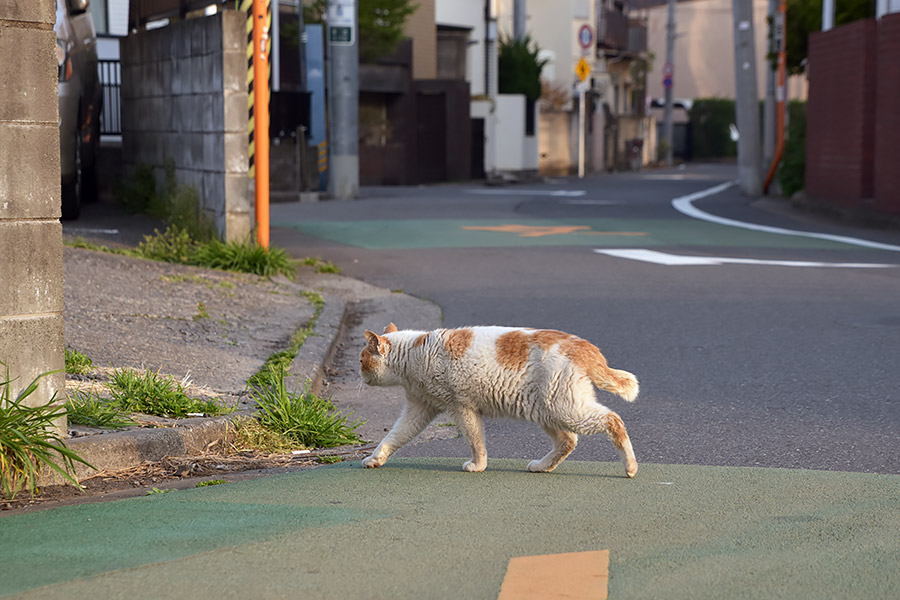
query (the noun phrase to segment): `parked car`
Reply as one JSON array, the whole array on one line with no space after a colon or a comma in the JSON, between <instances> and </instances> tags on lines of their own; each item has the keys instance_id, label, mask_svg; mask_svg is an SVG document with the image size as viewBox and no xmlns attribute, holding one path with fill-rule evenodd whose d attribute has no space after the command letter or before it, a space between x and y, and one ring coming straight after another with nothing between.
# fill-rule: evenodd
<instances>
[{"instance_id":1,"label":"parked car","mask_svg":"<svg viewBox=\"0 0 900 600\"><path fill-rule=\"evenodd\" d=\"M96 170L100 141L100 115L102 108L102 96L98 70L95 30L89 8L90 0L56 0L56 24L58 71L59 120L61 163L62 219L74 219L78 217L82 202L90 202L97 197L97 175Z\"/></svg>"}]
</instances>

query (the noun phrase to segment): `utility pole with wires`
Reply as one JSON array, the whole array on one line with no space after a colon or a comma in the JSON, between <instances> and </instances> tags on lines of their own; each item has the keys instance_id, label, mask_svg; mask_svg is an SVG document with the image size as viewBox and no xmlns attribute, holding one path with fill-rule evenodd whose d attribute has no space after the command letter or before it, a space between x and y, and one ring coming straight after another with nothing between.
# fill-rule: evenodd
<instances>
[{"instance_id":1,"label":"utility pole with wires","mask_svg":"<svg viewBox=\"0 0 900 600\"><path fill-rule=\"evenodd\" d=\"M759 102L757 87L755 45L753 21L753 0L732 0L733 8L734 36L735 80L736 87L735 106L739 136L738 143L738 181L743 192L750 196L759 196L762 192L761 156L760 147Z\"/></svg>"},{"instance_id":2,"label":"utility pole with wires","mask_svg":"<svg viewBox=\"0 0 900 600\"><path fill-rule=\"evenodd\" d=\"M333 199L344 200L357 198L359 190L359 162L358 129L359 124L358 39L357 0L329 0L327 25L329 96L329 141L331 154L329 162L330 190Z\"/></svg>"},{"instance_id":3,"label":"utility pole with wires","mask_svg":"<svg viewBox=\"0 0 900 600\"><path fill-rule=\"evenodd\" d=\"M674 58L674 45L676 36L675 13L675 6L676 0L668 0L668 17L666 29L666 62L663 72L663 82L665 90L664 121L665 163L667 167L673 166L673 146L674 142L673 127L673 92Z\"/></svg>"}]
</instances>

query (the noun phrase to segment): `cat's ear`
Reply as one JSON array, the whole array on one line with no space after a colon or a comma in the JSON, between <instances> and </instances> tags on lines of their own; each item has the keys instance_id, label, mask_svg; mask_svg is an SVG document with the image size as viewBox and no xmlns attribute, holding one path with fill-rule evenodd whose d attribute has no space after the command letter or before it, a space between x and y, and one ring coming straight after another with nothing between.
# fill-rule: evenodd
<instances>
[{"instance_id":1,"label":"cat's ear","mask_svg":"<svg viewBox=\"0 0 900 600\"><path fill-rule=\"evenodd\" d=\"M398 329L394 323L390 323L387 327L384 328L383 333L384 334L392 333L398 331Z\"/></svg>"},{"instance_id":2,"label":"cat's ear","mask_svg":"<svg viewBox=\"0 0 900 600\"><path fill-rule=\"evenodd\" d=\"M385 338L378 335L371 331L365 330L365 335L368 345L380 354L384 355L390 350L391 346L390 342Z\"/></svg>"}]
</instances>

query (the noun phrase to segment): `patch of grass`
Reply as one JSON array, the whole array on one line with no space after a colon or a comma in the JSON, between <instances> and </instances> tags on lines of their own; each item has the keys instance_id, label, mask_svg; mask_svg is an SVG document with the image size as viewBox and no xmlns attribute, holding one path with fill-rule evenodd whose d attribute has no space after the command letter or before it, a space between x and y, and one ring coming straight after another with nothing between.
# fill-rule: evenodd
<instances>
[{"instance_id":1,"label":"patch of grass","mask_svg":"<svg viewBox=\"0 0 900 600\"><path fill-rule=\"evenodd\" d=\"M39 381L51 372L42 373L13 398L10 391L12 381L9 375L9 370L5 363L0 362L5 371L5 377L0 383L0 494L12 499L24 489L34 496L37 490L37 478L42 467L49 467L77 488L82 489L75 476L75 461L94 468L77 453L66 448L53 423L65 414L65 408L54 403L56 397L55 393L48 403L40 406L27 406L24 401L38 389Z\"/></svg>"},{"instance_id":2,"label":"patch of grass","mask_svg":"<svg viewBox=\"0 0 900 600\"><path fill-rule=\"evenodd\" d=\"M215 480L203 481L198 483L195 487L198 488L202 488L217 485L228 483L224 480L220 479Z\"/></svg>"},{"instance_id":3,"label":"patch of grass","mask_svg":"<svg viewBox=\"0 0 900 600\"><path fill-rule=\"evenodd\" d=\"M175 491L174 489L165 489L165 490L154 487L154 488L147 492L147 496L163 494Z\"/></svg>"},{"instance_id":4,"label":"patch of grass","mask_svg":"<svg viewBox=\"0 0 900 600\"><path fill-rule=\"evenodd\" d=\"M307 448L282 434L266 428L255 417L235 420L235 439L233 443L233 448L239 452L255 450L272 454L289 452L293 450L302 450Z\"/></svg>"},{"instance_id":5,"label":"patch of grass","mask_svg":"<svg viewBox=\"0 0 900 600\"><path fill-rule=\"evenodd\" d=\"M112 373L109 387L114 403L122 410L130 413L137 412L145 414L173 418L183 418L191 414L200 413L210 416L215 416L232 413L234 409L214 400L209 399L191 398L187 395L180 383L170 376L162 376L147 369L143 374L127 369L117 369Z\"/></svg>"},{"instance_id":6,"label":"patch of grass","mask_svg":"<svg viewBox=\"0 0 900 600\"><path fill-rule=\"evenodd\" d=\"M120 429L137 424L118 405L96 395L90 391L75 390L70 393L70 397L65 406L68 422L72 424L110 429Z\"/></svg>"},{"instance_id":7,"label":"patch of grass","mask_svg":"<svg viewBox=\"0 0 900 600\"><path fill-rule=\"evenodd\" d=\"M140 243L137 251L142 257L154 260L179 264L196 264L194 257L200 245L192 239L189 233L185 230L170 224L162 234L156 229L153 236L144 236L144 240Z\"/></svg>"},{"instance_id":8,"label":"patch of grass","mask_svg":"<svg viewBox=\"0 0 900 600\"><path fill-rule=\"evenodd\" d=\"M283 374L289 370L292 363L305 341L313 332L318 319L324 307L324 300L319 293L312 291L304 291L300 294L309 301L315 308L314 314L307 324L296 332L292 337L287 348L270 356L259 371L248 380L248 385L259 387L271 385L278 379L279 373L283 379Z\"/></svg>"},{"instance_id":9,"label":"patch of grass","mask_svg":"<svg viewBox=\"0 0 900 600\"><path fill-rule=\"evenodd\" d=\"M275 247L265 248L248 239L242 242L224 242L214 239L207 243L198 245L194 259L194 264L208 268L251 273L266 277L282 274L291 279L295 277L296 266L285 250Z\"/></svg>"},{"instance_id":10,"label":"patch of grass","mask_svg":"<svg viewBox=\"0 0 900 600\"><path fill-rule=\"evenodd\" d=\"M345 459L340 456L319 456L318 458L322 463L329 464L333 464L341 462Z\"/></svg>"},{"instance_id":11,"label":"patch of grass","mask_svg":"<svg viewBox=\"0 0 900 600\"><path fill-rule=\"evenodd\" d=\"M307 380L301 393L287 391L282 372L271 386L253 387L249 396L260 406L259 422L265 428L276 432L309 448L331 447L357 443L361 441L355 431L363 422L359 420L348 423L348 417L337 411L330 401L319 397L309 391L309 381Z\"/></svg>"},{"instance_id":12,"label":"patch of grass","mask_svg":"<svg viewBox=\"0 0 900 600\"><path fill-rule=\"evenodd\" d=\"M93 368L93 364L90 358L74 349L65 348L65 369L66 373L76 375L82 375L90 372Z\"/></svg>"},{"instance_id":13,"label":"patch of grass","mask_svg":"<svg viewBox=\"0 0 900 600\"><path fill-rule=\"evenodd\" d=\"M342 269L330 261L326 261L317 257L308 257L303 260L303 265L313 267L318 273L326 273L341 274Z\"/></svg>"},{"instance_id":14,"label":"patch of grass","mask_svg":"<svg viewBox=\"0 0 900 600\"><path fill-rule=\"evenodd\" d=\"M210 316L206 309L204 302L200 301L198 304L197 309L198 313L193 316L193 320L196 321L203 319L209 319Z\"/></svg>"}]
</instances>

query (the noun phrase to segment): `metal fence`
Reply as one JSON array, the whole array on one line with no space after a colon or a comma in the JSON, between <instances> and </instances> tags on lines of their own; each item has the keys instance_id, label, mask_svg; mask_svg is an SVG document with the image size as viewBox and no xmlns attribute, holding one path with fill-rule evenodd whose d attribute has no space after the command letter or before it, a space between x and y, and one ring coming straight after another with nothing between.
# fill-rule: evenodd
<instances>
[{"instance_id":1,"label":"metal fence","mask_svg":"<svg viewBox=\"0 0 900 600\"><path fill-rule=\"evenodd\" d=\"M99 60L99 74L102 87L103 105L101 116L101 135L121 135L121 72L119 60Z\"/></svg>"}]
</instances>

